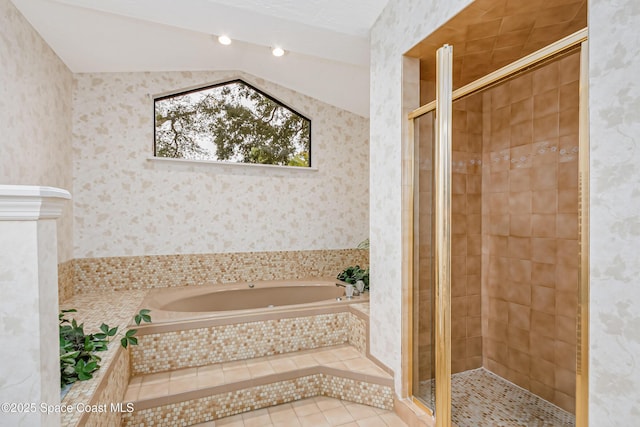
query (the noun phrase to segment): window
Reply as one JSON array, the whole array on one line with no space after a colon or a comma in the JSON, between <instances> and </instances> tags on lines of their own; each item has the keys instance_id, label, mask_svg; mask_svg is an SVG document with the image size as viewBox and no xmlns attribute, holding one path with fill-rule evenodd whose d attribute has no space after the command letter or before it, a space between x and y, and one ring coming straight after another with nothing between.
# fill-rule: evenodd
<instances>
[{"instance_id":1,"label":"window","mask_svg":"<svg viewBox=\"0 0 640 427\"><path fill-rule=\"evenodd\" d=\"M203 160L305 167L311 166L311 121L258 89L240 79L224 83L161 97L155 99L155 133L154 156L159 157L198 160Z\"/></svg>"}]
</instances>

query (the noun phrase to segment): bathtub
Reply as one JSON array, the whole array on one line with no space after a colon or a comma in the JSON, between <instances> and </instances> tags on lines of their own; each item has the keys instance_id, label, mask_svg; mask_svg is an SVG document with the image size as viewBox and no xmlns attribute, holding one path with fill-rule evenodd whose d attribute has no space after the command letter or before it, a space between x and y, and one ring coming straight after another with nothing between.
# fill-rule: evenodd
<instances>
[{"instance_id":1,"label":"bathtub","mask_svg":"<svg viewBox=\"0 0 640 427\"><path fill-rule=\"evenodd\" d=\"M151 309L153 324L176 321L185 321L208 318L224 318L242 316L246 319L257 317L261 319L276 318L286 312L307 311L320 312L333 312L346 304L368 301L368 295L347 299L344 295L345 289L335 283L343 283L333 279L306 279L308 280L242 282L173 288L152 289L146 296L140 308Z\"/></svg>"}]
</instances>

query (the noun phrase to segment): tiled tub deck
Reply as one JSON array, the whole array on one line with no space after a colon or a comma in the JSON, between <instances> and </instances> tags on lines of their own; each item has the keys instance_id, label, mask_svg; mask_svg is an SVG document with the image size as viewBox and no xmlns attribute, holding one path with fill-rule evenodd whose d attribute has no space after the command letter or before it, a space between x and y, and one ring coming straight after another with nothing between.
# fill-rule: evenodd
<instances>
[{"instance_id":1,"label":"tiled tub deck","mask_svg":"<svg viewBox=\"0 0 640 427\"><path fill-rule=\"evenodd\" d=\"M121 421L125 425L189 425L257 409L316 396L329 396L386 409L393 409L392 376L367 359L368 303L364 298L361 303L314 309L310 312L258 316L241 323L218 319L210 321L200 319L188 325L154 324L138 328L139 345L124 351L115 339L103 357L102 367L91 381L76 383L64 400L63 404L90 403L132 402L135 411L131 413L70 413L63 416L62 425L114 426ZM124 329L145 298L146 290L108 291L77 295L65 303L62 308L76 308L80 311L71 315L84 323L87 331L96 330L102 322Z\"/></svg>"}]
</instances>

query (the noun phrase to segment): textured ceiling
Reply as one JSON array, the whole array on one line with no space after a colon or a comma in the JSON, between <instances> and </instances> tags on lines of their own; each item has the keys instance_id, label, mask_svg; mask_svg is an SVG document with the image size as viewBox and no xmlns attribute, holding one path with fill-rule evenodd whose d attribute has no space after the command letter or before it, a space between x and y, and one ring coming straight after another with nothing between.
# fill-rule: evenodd
<instances>
[{"instance_id":1,"label":"textured ceiling","mask_svg":"<svg viewBox=\"0 0 640 427\"><path fill-rule=\"evenodd\" d=\"M342 33L363 37L367 37L370 29L388 0L247 0L208 0L211 2L231 6L290 21L303 23L308 25L331 30Z\"/></svg>"},{"instance_id":2,"label":"textured ceiling","mask_svg":"<svg viewBox=\"0 0 640 427\"><path fill-rule=\"evenodd\" d=\"M444 44L453 45L453 83L454 89L461 87L522 57L534 52L549 44L586 27L587 23L587 0L477 0L408 52L408 56L421 58L421 80L435 82L435 51Z\"/></svg>"}]
</instances>

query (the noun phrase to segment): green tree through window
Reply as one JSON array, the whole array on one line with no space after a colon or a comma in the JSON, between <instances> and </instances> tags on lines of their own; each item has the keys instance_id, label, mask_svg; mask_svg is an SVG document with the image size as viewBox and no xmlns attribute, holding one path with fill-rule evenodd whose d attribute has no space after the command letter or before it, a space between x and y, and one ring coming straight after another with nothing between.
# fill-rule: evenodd
<instances>
[{"instance_id":1,"label":"green tree through window","mask_svg":"<svg viewBox=\"0 0 640 427\"><path fill-rule=\"evenodd\" d=\"M222 161L290 166L310 166L311 121L242 80L235 80L227 83L202 88L155 99L155 156L181 159Z\"/></svg>"}]
</instances>

